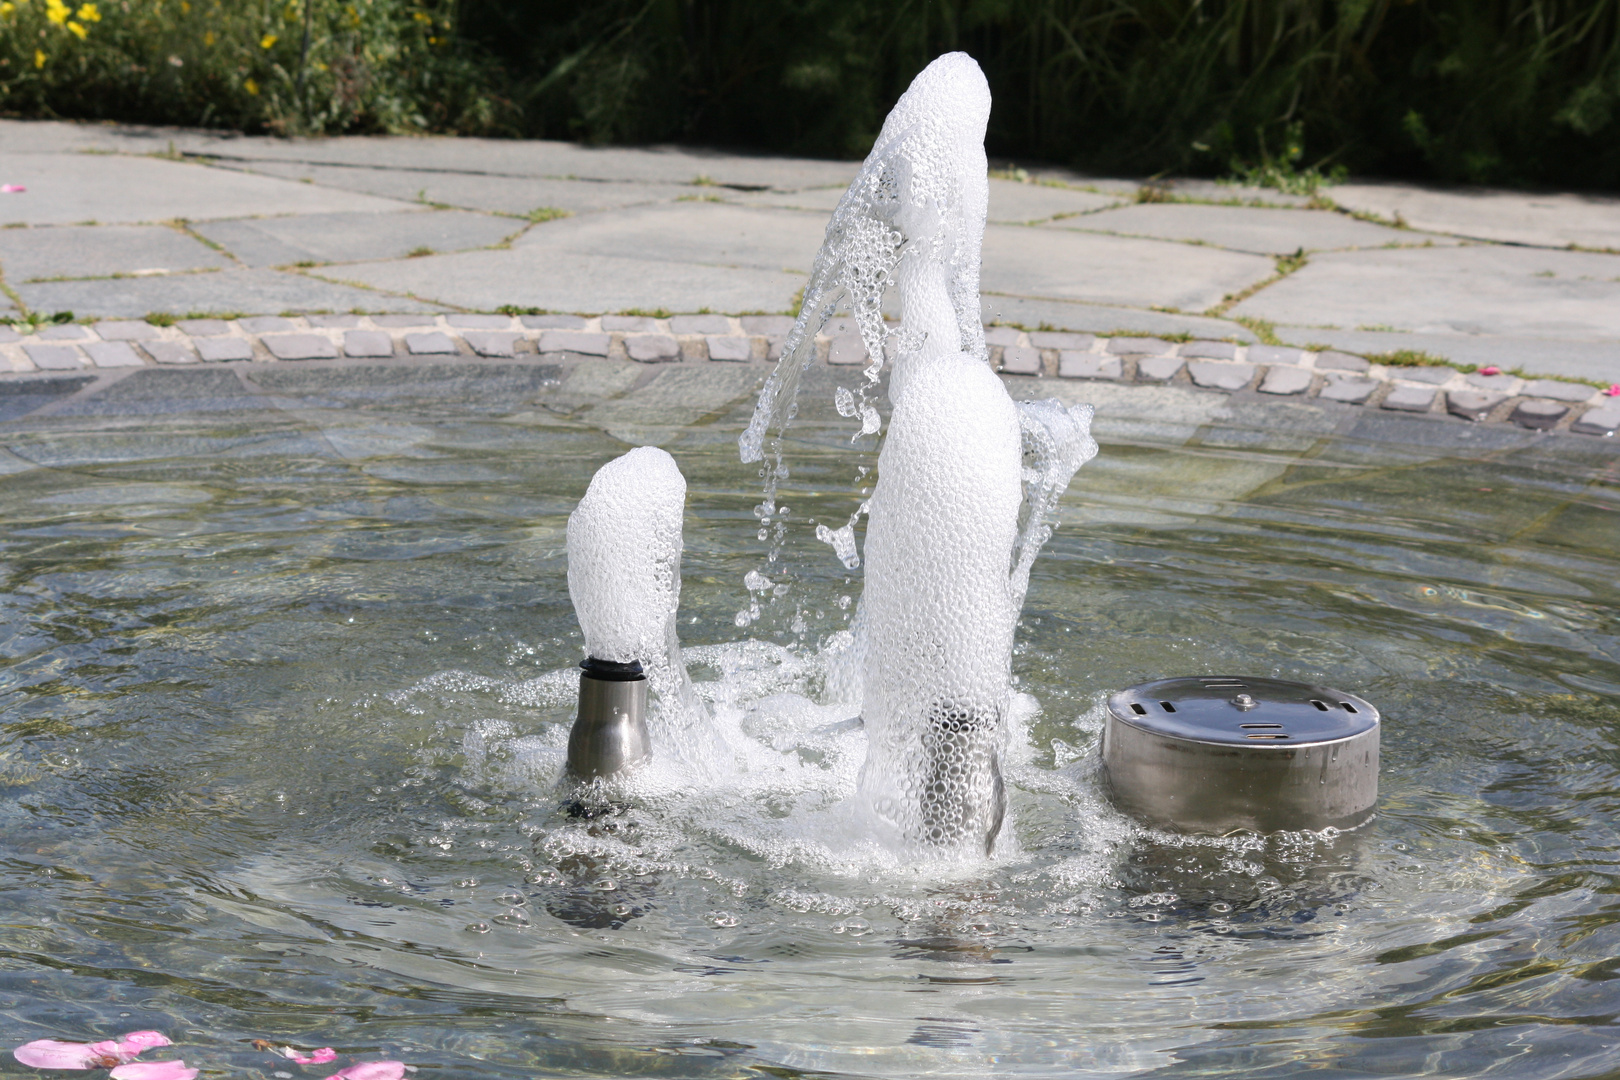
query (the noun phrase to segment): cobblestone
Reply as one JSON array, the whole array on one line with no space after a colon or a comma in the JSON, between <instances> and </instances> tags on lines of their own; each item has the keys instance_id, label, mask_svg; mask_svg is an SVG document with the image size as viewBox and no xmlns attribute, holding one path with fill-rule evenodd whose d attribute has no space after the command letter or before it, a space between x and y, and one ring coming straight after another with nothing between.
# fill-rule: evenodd
<instances>
[{"instance_id":1,"label":"cobblestone","mask_svg":"<svg viewBox=\"0 0 1620 1080\"><path fill-rule=\"evenodd\" d=\"M144 362L126 340L104 341L84 342L83 349L97 367L106 368L144 366Z\"/></svg>"},{"instance_id":2,"label":"cobblestone","mask_svg":"<svg viewBox=\"0 0 1620 1080\"><path fill-rule=\"evenodd\" d=\"M411 355L455 355L458 351L455 342L445 333L436 331L409 333L404 336L405 346Z\"/></svg>"},{"instance_id":3,"label":"cobblestone","mask_svg":"<svg viewBox=\"0 0 1620 1080\"><path fill-rule=\"evenodd\" d=\"M1253 364L1245 363L1228 363L1200 360L1193 360L1188 363L1188 369L1191 380L1197 386L1231 392L1243 389L1252 381L1255 369Z\"/></svg>"},{"instance_id":4,"label":"cobblestone","mask_svg":"<svg viewBox=\"0 0 1620 1080\"><path fill-rule=\"evenodd\" d=\"M1545 400L1528 399L1519 403L1512 412L1511 421L1523 427L1536 430L1544 430L1554 428L1570 411L1567 405Z\"/></svg>"},{"instance_id":5,"label":"cobblestone","mask_svg":"<svg viewBox=\"0 0 1620 1080\"><path fill-rule=\"evenodd\" d=\"M711 335L705 338L709 359L719 361L741 362L752 360L752 341L748 336L726 335Z\"/></svg>"},{"instance_id":6,"label":"cobblestone","mask_svg":"<svg viewBox=\"0 0 1620 1080\"><path fill-rule=\"evenodd\" d=\"M1600 405L1586 411L1571 424L1570 430L1582 434L1612 437L1620 427L1620 402L1612 404Z\"/></svg>"},{"instance_id":7,"label":"cobblestone","mask_svg":"<svg viewBox=\"0 0 1620 1080\"><path fill-rule=\"evenodd\" d=\"M1482 421L1498 406L1507 399L1506 395L1477 390L1468 391L1448 391L1446 395L1448 411L1453 415L1472 421Z\"/></svg>"},{"instance_id":8,"label":"cobblestone","mask_svg":"<svg viewBox=\"0 0 1620 1080\"><path fill-rule=\"evenodd\" d=\"M554 352L567 352L604 357L609 353L611 340L610 335L603 333L594 333L565 330L546 330L539 337L539 351L543 353Z\"/></svg>"},{"instance_id":9,"label":"cobblestone","mask_svg":"<svg viewBox=\"0 0 1620 1080\"><path fill-rule=\"evenodd\" d=\"M254 354L251 340L246 338L230 336L196 338L193 342L201 359L206 362L248 361L253 359Z\"/></svg>"},{"instance_id":10,"label":"cobblestone","mask_svg":"<svg viewBox=\"0 0 1620 1080\"><path fill-rule=\"evenodd\" d=\"M198 362L198 356L186 344L176 341L159 340L142 342L140 347L158 364L189 364Z\"/></svg>"},{"instance_id":11,"label":"cobblestone","mask_svg":"<svg viewBox=\"0 0 1620 1080\"><path fill-rule=\"evenodd\" d=\"M85 339L89 336L84 327L72 324L44 326L37 333L38 338L43 341L76 341Z\"/></svg>"},{"instance_id":12,"label":"cobblestone","mask_svg":"<svg viewBox=\"0 0 1620 1080\"><path fill-rule=\"evenodd\" d=\"M1010 374L1025 375L1039 375L1042 371L1042 361L1040 349L1023 346L1005 346L1002 353L1001 370Z\"/></svg>"},{"instance_id":13,"label":"cobblestone","mask_svg":"<svg viewBox=\"0 0 1620 1080\"><path fill-rule=\"evenodd\" d=\"M345 332L343 350L345 355L356 358L373 358L390 357L394 355L394 346L390 335L383 331L375 330L350 330Z\"/></svg>"},{"instance_id":14,"label":"cobblestone","mask_svg":"<svg viewBox=\"0 0 1620 1080\"><path fill-rule=\"evenodd\" d=\"M463 339L478 356L493 358L510 358L517 356L517 342L523 339L521 334L506 330L472 330L463 334Z\"/></svg>"},{"instance_id":15,"label":"cobblestone","mask_svg":"<svg viewBox=\"0 0 1620 1080\"><path fill-rule=\"evenodd\" d=\"M1290 395L1301 394L1309 388L1313 380L1313 376L1309 370L1282 364L1278 364L1268 368L1265 376L1258 389L1263 393L1277 395ZM1252 348L1249 355L1254 355Z\"/></svg>"},{"instance_id":16,"label":"cobblestone","mask_svg":"<svg viewBox=\"0 0 1620 1080\"><path fill-rule=\"evenodd\" d=\"M1181 370L1184 365L1184 361L1176 357L1148 356L1138 362L1138 377L1143 380L1164 382L1173 379Z\"/></svg>"},{"instance_id":17,"label":"cobblestone","mask_svg":"<svg viewBox=\"0 0 1620 1080\"><path fill-rule=\"evenodd\" d=\"M1123 361L1117 356L1107 356L1078 351L1064 350L1059 353L1058 375L1064 378L1117 380L1122 377Z\"/></svg>"},{"instance_id":18,"label":"cobblestone","mask_svg":"<svg viewBox=\"0 0 1620 1080\"><path fill-rule=\"evenodd\" d=\"M80 351L74 345L54 344L24 344L23 349L35 366L42 370L75 370L84 366Z\"/></svg>"},{"instance_id":19,"label":"cobblestone","mask_svg":"<svg viewBox=\"0 0 1620 1080\"><path fill-rule=\"evenodd\" d=\"M204 336L218 336L230 333L230 328L227 322L217 319L197 319L195 320L182 320L177 325L181 331L193 337Z\"/></svg>"},{"instance_id":20,"label":"cobblestone","mask_svg":"<svg viewBox=\"0 0 1620 1080\"><path fill-rule=\"evenodd\" d=\"M333 343L325 337L308 333L286 333L263 336L261 341L274 357L280 360L299 361L336 358L337 351Z\"/></svg>"},{"instance_id":21,"label":"cobblestone","mask_svg":"<svg viewBox=\"0 0 1620 1080\"><path fill-rule=\"evenodd\" d=\"M1364 404L1383 384L1377 380L1353 378L1329 379L1318 395L1323 399L1349 404Z\"/></svg>"},{"instance_id":22,"label":"cobblestone","mask_svg":"<svg viewBox=\"0 0 1620 1080\"><path fill-rule=\"evenodd\" d=\"M1382 407L1390 410L1410 412L1429 412L1437 396L1437 390L1424 387L1396 386L1386 396L1381 403Z\"/></svg>"},{"instance_id":23,"label":"cobblestone","mask_svg":"<svg viewBox=\"0 0 1620 1080\"><path fill-rule=\"evenodd\" d=\"M626 354L633 360L646 363L659 363L673 361L681 357L680 347L675 337L667 334L647 333L627 336L625 340Z\"/></svg>"}]
</instances>

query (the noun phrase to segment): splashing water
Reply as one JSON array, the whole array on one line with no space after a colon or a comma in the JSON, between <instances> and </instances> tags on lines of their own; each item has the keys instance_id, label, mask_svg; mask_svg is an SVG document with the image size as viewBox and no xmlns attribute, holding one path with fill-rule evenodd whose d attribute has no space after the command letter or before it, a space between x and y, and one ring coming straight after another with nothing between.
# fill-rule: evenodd
<instances>
[{"instance_id":1,"label":"splashing water","mask_svg":"<svg viewBox=\"0 0 1620 1080\"><path fill-rule=\"evenodd\" d=\"M983 139L990 108L989 88L977 64L964 53L941 56L919 75L888 117L873 150L834 213L806 289L804 305L739 444L743 461L761 461L773 429L760 518L770 525L778 483L788 477L781 436L795 415L799 377L814 358L814 337L842 300L853 311L871 362L857 391L837 390L836 412L860 420L860 435L877 433L874 395L889 345L894 355L888 386L894 413L879 456L879 479L871 498L839 529L818 525L816 535L849 570L861 565L854 532L862 509L868 512L864 592L850 631L828 645L826 694L859 708L870 740L855 799L873 830L892 849L972 855L991 851L1006 813L1000 759L1011 695L1010 663L1014 634L1034 558L1051 533L1051 515L1075 471L1095 454L1089 404L1067 409L1055 400L1015 405L987 362L977 291L988 191ZM881 309L884 291L892 283L900 296L901 329L886 330ZM777 565L786 528L778 516L766 568ZM738 626L759 616L753 600Z\"/></svg>"},{"instance_id":2,"label":"splashing water","mask_svg":"<svg viewBox=\"0 0 1620 1080\"><path fill-rule=\"evenodd\" d=\"M568 588L584 636L587 656L623 663L640 660L646 673L654 704L647 725L660 753L700 768L713 760L718 749L706 713L693 688L681 653L677 625L686 482L674 459L663 449L644 445L601 466L567 522Z\"/></svg>"}]
</instances>

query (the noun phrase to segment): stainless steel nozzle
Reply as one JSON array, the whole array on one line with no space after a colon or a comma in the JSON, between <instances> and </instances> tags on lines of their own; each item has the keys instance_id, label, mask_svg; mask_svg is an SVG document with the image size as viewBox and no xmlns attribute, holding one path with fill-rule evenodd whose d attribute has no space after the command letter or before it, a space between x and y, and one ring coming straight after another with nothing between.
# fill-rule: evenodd
<instances>
[{"instance_id":1,"label":"stainless steel nozzle","mask_svg":"<svg viewBox=\"0 0 1620 1080\"><path fill-rule=\"evenodd\" d=\"M1263 678L1213 676L1164 679L1128 688L1110 696L1101 747L1102 769L1115 804L1125 811L1161 827L1182 832L1223 834L1236 830L1268 831L1354 827L1371 817L1377 800L1381 724L1378 709L1361 697L1321 686Z\"/></svg>"},{"instance_id":2,"label":"stainless steel nozzle","mask_svg":"<svg viewBox=\"0 0 1620 1080\"><path fill-rule=\"evenodd\" d=\"M650 756L650 742L646 726L647 680L639 662L619 663L588 658L581 665L578 712L569 737L567 761L568 772L577 779L588 780L612 775L634 766Z\"/></svg>"}]
</instances>

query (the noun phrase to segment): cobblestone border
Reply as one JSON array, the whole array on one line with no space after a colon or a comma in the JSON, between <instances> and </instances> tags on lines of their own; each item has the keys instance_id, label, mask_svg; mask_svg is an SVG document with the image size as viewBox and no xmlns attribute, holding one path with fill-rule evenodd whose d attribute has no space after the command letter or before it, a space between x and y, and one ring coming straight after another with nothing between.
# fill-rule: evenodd
<instances>
[{"instance_id":1,"label":"cobblestone border","mask_svg":"<svg viewBox=\"0 0 1620 1080\"><path fill-rule=\"evenodd\" d=\"M0 324L0 385L19 374L242 361L303 362L331 359L456 356L496 358L565 353L643 362L763 362L776 360L793 319L783 316L682 315L673 317L452 315L311 315L182 320L165 328L134 320L42 326L25 335ZM1385 366L1350 353L1212 341L1178 343L1156 338L990 327L985 328L992 364L1005 375L1185 386L1215 392L1249 391L1279 398L1311 398L1363 407L1611 437L1620 429L1620 398L1584 384L1554 379L1527 380L1508 374L1465 373L1450 367ZM862 366L867 356L851 318L834 318L817 341L817 360L834 365Z\"/></svg>"}]
</instances>

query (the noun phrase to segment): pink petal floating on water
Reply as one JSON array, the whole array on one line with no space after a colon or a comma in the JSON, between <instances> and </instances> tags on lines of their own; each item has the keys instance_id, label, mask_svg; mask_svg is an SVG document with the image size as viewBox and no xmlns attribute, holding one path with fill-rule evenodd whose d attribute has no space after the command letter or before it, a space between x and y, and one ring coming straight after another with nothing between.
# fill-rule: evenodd
<instances>
[{"instance_id":1,"label":"pink petal floating on water","mask_svg":"<svg viewBox=\"0 0 1620 1080\"><path fill-rule=\"evenodd\" d=\"M149 1030L132 1032L116 1042L116 1048L120 1056L126 1055L133 1057L148 1049L173 1045L171 1041L160 1032Z\"/></svg>"},{"instance_id":2,"label":"pink petal floating on water","mask_svg":"<svg viewBox=\"0 0 1620 1080\"><path fill-rule=\"evenodd\" d=\"M0 186L0 193L23 193L27 190L25 186L17 184L5 184Z\"/></svg>"},{"instance_id":3,"label":"pink petal floating on water","mask_svg":"<svg viewBox=\"0 0 1620 1080\"><path fill-rule=\"evenodd\" d=\"M373 1061L356 1063L326 1078L326 1080L402 1080L405 1070L404 1063L397 1061Z\"/></svg>"},{"instance_id":4,"label":"pink petal floating on water","mask_svg":"<svg viewBox=\"0 0 1620 1080\"><path fill-rule=\"evenodd\" d=\"M12 1055L22 1064L38 1068L71 1069L88 1069L99 1065L104 1055L96 1051L95 1046L111 1046L112 1044L90 1044L65 1042L53 1039L43 1039L30 1042L16 1048Z\"/></svg>"},{"instance_id":5,"label":"pink petal floating on water","mask_svg":"<svg viewBox=\"0 0 1620 1080\"><path fill-rule=\"evenodd\" d=\"M1500 368L1495 366L1487 366L1479 369L1479 373L1483 375L1490 376L1499 375L1501 372Z\"/></svg>"},{"instance_id":6,"label":"pink petal floating on water","mask_svg":"<svg viewBox=\"0 0 1620 1080\"><path fill-rule=\"evenodd\" d=\"M334 1049L329 1047L313 1050L310 1055L305 1056L292 1047L285 1047L282 1052L285 1057L299 1064L323 1064L328 1063L336 1059L337 1055Z\"/></svg>"},{"instance_id":7,"label":"pink petal floating on water","mask_svg":"<svg viewBox=\"0 0 1620 1080\"><path fill-rule=\"evenodd\" d=\"M93 1043L74 1043L51 1039L36 1040L19 1047L12 1053L20 1063L39 1068L80 1069L117 1066L132 1060L146 1049L173 1044L163 1035L155 1031L140 1031L131 1033L118 1040L106 1040Z\"/></svg>"},{"instance_id":8,"label":"pink petal floating on water","mask_svg":"<svg viewBox=\"0 0 1620 1080\"><path fill-rule=\"evenodd\" d=\"M158 1062L141 1062L125 1064L112 1069L109 1074L112 1080L195 1080L198 1074L198 1069L187 1067L182 1059Z\"/></svg>"}]
</instances>

